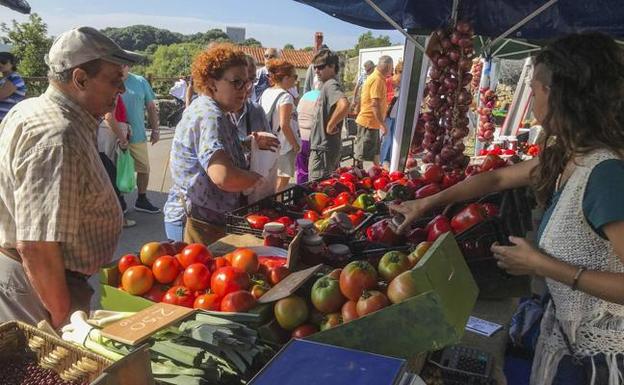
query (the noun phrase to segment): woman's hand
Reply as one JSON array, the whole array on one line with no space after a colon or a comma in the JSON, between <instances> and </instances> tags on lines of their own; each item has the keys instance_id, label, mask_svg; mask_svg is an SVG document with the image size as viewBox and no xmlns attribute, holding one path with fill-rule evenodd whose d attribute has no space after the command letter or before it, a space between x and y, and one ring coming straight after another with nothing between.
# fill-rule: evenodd
<instances>
[{"instance_id":1,"label":"woman's hand","mask_svg":"<svg viewBox=\"0 0 624 385\"><path fill-rule=\"evenodd\" d=\"M397 232L402 233L408 229L413 221L424 216L429 210L426 199L418 199L416 200L406 201L399 204L392 204L388 205L390 212L402 214L405 218L402 224L398 227Z\"/></svg>"},{"instance_id":2,"label":"woman's hand","mask_svg":"<svg viewBox=\"0 0 624 385\"><path fill-rule=\"evenodd\" d=\"M523 238L510 236L509 240L514 246L502 246L498 244L492 245L491 250L498 261L496 265L513 275L538 275L539 268L548 257L532 245L530 242Z\"/></svg>"},{"instance_id":3,"label":"woman's hand","mask_svg":"<svg viewBox=\"0 0 624 385\"><path fill-rule=\"evenodd\" d=\"M252 135L256 141L257 145L260 150L268 150L274 152L276 151L280 144L279 140L273 136L267 135L262 135L257 132L253 132Z\"/></svg>"}]
</instances>

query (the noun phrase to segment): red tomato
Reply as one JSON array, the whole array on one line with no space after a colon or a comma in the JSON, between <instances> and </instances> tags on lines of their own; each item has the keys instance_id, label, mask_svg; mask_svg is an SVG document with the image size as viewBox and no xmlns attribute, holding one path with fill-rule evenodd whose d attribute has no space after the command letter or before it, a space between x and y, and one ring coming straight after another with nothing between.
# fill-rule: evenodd
<instances>
[{"instance_id":1,"label":"red tomato","mask_svg":"<svg viewBox=\"0 0 624 385\"><path fill-rule=\"evenodd\" d=\"M183 281L185 286L192 291L195 291L207 289L210 285L210 280L211 274L209 268L205 264L199 263L194 263L189 266L184 270Z\"/></svg>"},{"instance_id":2,"label":"red tomato","mask_svg":"<svg viewBox=\"0 0 624 385\"><path fill-rule=\"evenodd\" d=\"M158 257L162 256L167 254L165 250L162 246L160 242L149 242L142 246L140 253L140 257L141 261L144 265L151 266Z\"/></svg>"},{"instance_id":3,"label":"red tomato","mask_svg":"<svg viewBox=\"0 0 624 385\"><path fill-rule=\"evenodd\" d=\"M294 295L278 300L274 306L274 312L276 320L282 329L293 330L304 323L308 319L309 313L308 305L304 299Z\"/></svg>"},{"instance_id":4,"label":"red tomato","mask_svg":"<svg viewBox=\"0 0 624 385\"><path fill-rule=\"evenodd\" d=\"M381 309L389 305L391 303L386 296L382 293L378 291L365 291L364 292L357 302L356 309L360 318L368 314Z\"/></svg>"},{"instance_id":5,"label":"red tomato","mask_svg":"<svg viewBox=\"0 0 624 385\"><path fill-rule=\"evenodd\" d=\"M171 286L184 286L183 278L184 276L184 270L181 270L175 280L171 283Z\"/></svg>"},{"instance_id":6,"label":"red tomato","mask_svg":"<svg viewBox=\"0 0 624 385\"><path fill-rule=\"evenodd\" d=\"M414 278L411 271L407 271L402 273L390 282L387 291L388 298L391 302L396 304L421 293L427 289L427 283L423 284L419 285Z\"/></svg>"},{"instance_id":7,"label":"red tomato","mask_svg":"<svg viewBox=\"0 0 624 385\"><path fill-rule=\"evenodd\" d=\"M141 265L141 263L139 259L136 255L132 254L128 254L121 257L118 262L118 269L121 274L123 274L129 267L134 266Z\"/></svg>"},{"instance_id":8,"label":"red tomato","mask_svg":"<svg viewBox=\"0 0 624 385\"><path fill-rule=\"evenodd\" d=\"M281 266L285 266L286 262L286 258L279 257L273 256L262 256L258 258L259 260L260 265L262 265L270 269L271 268Z\"/></svg>"},{"instance_id":9,"label":"red tomato","mask_svg":"<svg viewBox=\"0 0 624 385\"><path fill-rule=\"evenodd\" d=\"M256 304L256 300L251 294L251 293L245 290L240 290L233 292L229 293L225 296L221 302L221 311L226 312L245 312L253 308Z\"/></svg>"},{"instance_id":10,"label":"red tomato","mask_svg":"<svg viewBox=\"0 0 624 385\"><path fill-rule=\"evenodd\" d=\"M231 266L227 266L216 270L212 276L210 287L212 292L223 297L227 294L235 291L246 290L249 286L249 275L245 272Z\"/></svg>"},{"instance_id":11,"label":"red tomato","mask_svg":"<svg viewBox=\"0 0 624 385\"><path fill-rule=\"evenodd\" d=\"M271 285L274 286L281 281L290 274L290 272L288 268L284 266L279 266L268 270L268 280Z\"/></svg>"},{"instance_id":12,"label":"red tomato","mask_svg":"<svg viewBox=\"0 0 624 385\"><path fill-rule=\"evenodd\" d=\"M213 311L219 311L221 306L221 299L218 295L210 293L212 294L203 294L196 297L193 304L193 308L206 310Z\"/></svg>"},{"instance_id":13,"label":"red tomato","mask_svg":"<svg viewBox=\"0 0 624 385\"><path fill-rule=\"evenodd\" d=\"M248 248L238 248L232 252L231 263L232 266L249 274L253 274L258 271L259 263L257 254L252 250Z\"/></svg>"},{"instance_id":14,"label":"red tomato","mask_svg":"<svg viewBox=\"0 0 624 385\"><path fill-rule=\"evenodd\" d=\"M245 217L249 225L252 229L257 229L261 230L265 227L263 226L270 221L269 217L265 215L254 214L250 214Z\"/></svg>"},{"instance_id":15,"label":"red tomato","mask_svg":"<svg viewBox=\"0 0 624 385\"><path fill-rule=\"evenodd\" d=\"M194 303L194 297L192 292L187 288L183 286L175 286L170 288L164 296L161 302L175 305L188 307L192 308Z\"/></svg>"},{"instance_id":16,"label":"red tomato","mask_svg":"<svg viewBox=\"0 0 624 385\"><path fill-rule=\"evenodd\" d=\"M293 224L294 222L290 217L286 216L281 216L283 217L279 217L276 221L277 222L284 224L285 227L287 227Z\"/></svg>"},{"instance_id":17,"label":"red tomato","mask_svg":"<svg viewBox=\"0 0 624 385\"><path fill-rule=\"evenodd\" d=\"M231 263L227 258L223 257L215 257L217 258L213 258L210 264L210 270L213 272L218 269L222 267L229 266L231 265Z\"/></svg>"},{"instance_id":18,"label":"red tomato","mask_svg":"<svg viewBox=\"0 0 624 385\"><path fill-rule=\"evenodd\" d=\"M140 265L138 266L131 266L123 273L121 283L124 290L133 295L143 295L151 289L154 280L152 272L147 266Z\"/></svg>"},{"instance_id":19,"label":"red tomato","mask_svg":"<svg viewBox=\"0 0 624 385\"><path fill-rule=\"evenodd\" d=\"M443 170L440 166L433 164L427 167L423 175L423 179L429 184L434 183L439 183L441 182L444 175L444 171Z\"/></svg>"},{"instance_id":20,"label":"red tomato","mask_svg":"<svg viewBox=\"0 0 624 385\"><path fill-rule=\"evenodd\" d=\"M198 243L194 243L187 246L181 251L179 261L183 269L185 269L192 264L197 263L208 264L212 258L211 252L203 245Z\"/></svg>"},{"instance_id":21,"label":"red tomato","mask_svg":"<svg viewBox=\"0 0 624 385\"><path fill-rule=\"evenodd\" d=\"M303 338L312 334L317 333L318 329L315 325L309 324L303 324L294 329L291 335L292 338Z\"/></svg>"},{"instance_id":22,"label":"red tomato","mask_svg":"<svg viewBox=\"0 0 624 385\"><path fill-rule=\"evenodd\" d=\"M171 283L179 275L180 269L180 265L178 261L173 257L169 255L159 257L152 266L152 270L154 277L158 282L163 283Z\"/></svg>"},{"instance_id":23,"label":"red tomato","mask_svg":"<svg viewBox=\"0 0 624 385\"><path fill-rule=\"evenodd\" d=\"M315 211L311 210L306 210L303 215L303 218L312 221L313 223L319 220L320 219L320 215Z\"/></svg>"},{"instance_id":24,"label":"red tomato","mask_svg":"<svg viewBox=\"0 0 624 385\"><path fill-rule=\"evenodd\" d=\"M170 288L166 285L158 284L154 284L150 290L142 296L145 298L154 302L161 302L164 296L168 290Z\"/></svg>"},{"instance_id":25,"label":"red tomato","mask_svg":"<svg viewBox=\"0 0 624 385\"><path fill-rule=\"evenodd\" d=\"M262 285L258 284L256 284L251 288L250 292L255 299L258 299L268 291L266 287Z\"/></svg>"},{"instance_id":26,"label":"red tomato","mask_svg":"<svg viewBox=\"0 0 624 385\"><path fill-rule=\"evenodd\" d=\"M342 294L349 299L354 300L358 300L364 291L376 287L377 281L377 272L371 264L365 261L353 261L346 265L341 272L339 282Z\"/></svg>"},{"instance_id":27,"label":"red tomato","mask_svg":"<svg viewBox=\"0 0 624 385\"><path fill-rule=\"evenodd\" d=\"M346 323L352 320L359 318L359 316L357 312L357 307L356 309L357 302L352 300L349 300L342 305L341 312L342 318L344 323Z\"/></svg>"},{"instance_id":28,"label":"red tomato","mask_svg":"<svg viewBox=\"0 0 624 385\"><path fill-rule=\"evenodd\" d=\"M322 331L338 326L344 322L340 313L330 313L325 316L322 321L320 326L320 330Z\"/></svg>"}]
</instances>

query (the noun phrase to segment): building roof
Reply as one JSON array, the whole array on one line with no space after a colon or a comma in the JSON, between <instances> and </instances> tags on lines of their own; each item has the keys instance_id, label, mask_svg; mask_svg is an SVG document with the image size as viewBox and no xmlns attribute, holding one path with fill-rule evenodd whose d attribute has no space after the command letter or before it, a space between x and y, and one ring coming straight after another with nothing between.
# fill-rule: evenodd
<instances>
[{"instance_id":1,"label":"building roof","mask_svg":"<svg viewBox=\"0 0 624 385\"><path fill-rule=\"evenodd\" d=\"M282 58L293 64L297 68L307 68L310 64L314 55L313 51L309 51L288 49L279 50ZM260 66L264 65L264 53L267 48L254 46L237 45L241 50L255 59L256 63Z\"/></svg>"}]
</instances>

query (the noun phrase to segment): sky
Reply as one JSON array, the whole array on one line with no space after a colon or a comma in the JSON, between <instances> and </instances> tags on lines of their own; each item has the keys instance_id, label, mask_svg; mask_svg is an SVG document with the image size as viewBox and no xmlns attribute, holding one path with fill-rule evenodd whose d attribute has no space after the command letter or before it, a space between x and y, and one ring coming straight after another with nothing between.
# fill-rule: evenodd
<instances>
[{"instance_id":1,"label":"sky","mask_svg":"<svg viewBox=\"0 0 624 385\"><path fill-rule=\"evenodd\" d=\"M357 43L357 37L368 30L339 20L321 12L310 6L290 0L146 0L27 0L31 6L32 12L39 14L47 25L49 34L53 36L78 25L87 25L101 29L107 27L122 27L137 24L145 24L185 34L205 31L214 28L219 28L225 30L225 26L246 27L246 38L252 37L260 41L266 47L282 47L289 42L297 48L313 45L313 39L315 31L323 31L325 43L332 49L339 50L351 48ZM0 6L0 22L10 23L14 19L21 23L27 20L27 16ZM403 44L404 40L401 34L395 31L373 30L374 35L389 35L393 43Z\"/></svg>"}]
</instances>

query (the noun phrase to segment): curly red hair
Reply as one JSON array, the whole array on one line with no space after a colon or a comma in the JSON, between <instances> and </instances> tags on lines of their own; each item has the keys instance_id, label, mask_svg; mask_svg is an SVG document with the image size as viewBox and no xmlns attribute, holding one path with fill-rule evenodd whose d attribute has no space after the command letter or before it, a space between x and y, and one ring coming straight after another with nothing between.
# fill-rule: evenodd
<instances>
[{"instance_id":1,"label":"curly red hair","mask_svg":"<svg viewBox=\"0 0 624 385\"><path fill-rule=\"evenodd\" d=\"M233 67L241 66L246 67L247 61L245 53L239 50L232 44L223 43L214 45L198 54L195 58L192 64L191 71L193 79L193 85L196 91L203 94L212 95L208 81L210 79L221 79L225 71Z\"/></svg>"},{"instance_id":2,"label":"curly red hair","mask_svg":"<svg viewBox=\"0 0 624 385\"><path fill-rule=\"evenodd\" d=\"M276 59L272 59L267 61L266 65L269 75L269 80L271 85L274 85L280 83L284 77L293 75L295 73L295 69L293 64L283 59L278 58Z\"/></svg>"}]
</instances>

